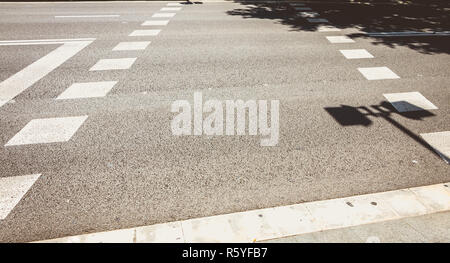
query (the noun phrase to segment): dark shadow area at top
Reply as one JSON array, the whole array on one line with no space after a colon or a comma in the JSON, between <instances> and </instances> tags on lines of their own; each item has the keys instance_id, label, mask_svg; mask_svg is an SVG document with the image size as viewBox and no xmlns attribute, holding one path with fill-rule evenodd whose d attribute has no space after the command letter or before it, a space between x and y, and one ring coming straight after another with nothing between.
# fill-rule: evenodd
<instances>
[{"instance_id":1,"label":"dark shadow area at top","mask_svg":"<svg viewBox=\"0 0 450 263\"><path fill-rule=\"evenodd\" d=\"M425 54L444 53L450 54L450 36L389 36L373 36L365 33L382 32L403 32L407 31L434 32L450 31L450 0L407 0L400 4L398 0L360 0L365 3L352 3L344 1L312 1L304 2L306 7L311 7L311 11L306 10L303 12L316 12L320 15L315 18L325 18L330 22L311 23L305 18L299 15L302 10L297 10L288 3L261 2L255 1L233 0L243 6L227 12L229 15L260 19L271 19L279 23L289 26L295 31L318 31L319 26L331 25L340 29L353 28L359 29L362 33L346 35L352 38L367 38L375 45L384 45L393 48L397 46L404 46ZM340 32L328 32L335 35Z\"/></svg>"},{"instance_id":2,"label":"dark shadow area at top","mask_svg":"<svg viewBox=\"0 0 450 263\"><path fill-rule=\"evenodd\" d=\"M188 5L191 4L203 4L203 2L199 1L192 1L186 0L188 1L180 2L180 4Z\"/></svg>"}]
</instances>

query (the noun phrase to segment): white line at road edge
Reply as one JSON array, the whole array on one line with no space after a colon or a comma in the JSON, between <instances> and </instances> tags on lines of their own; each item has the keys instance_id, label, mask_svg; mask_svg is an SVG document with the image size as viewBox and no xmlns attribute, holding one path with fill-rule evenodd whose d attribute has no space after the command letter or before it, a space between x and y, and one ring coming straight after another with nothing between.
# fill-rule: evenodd
<instances>
[{"instance_id":1,"label":"white line at road edge","mask_svg":"<svg viewBox=\"0 0 450 263\"><path fill-rule=\"evenodd\" d=\"M205 242L252 242L333 229L342 228L428 214L450 210L450 183L439 184L349 197L255 210L172 222L140 227L66 237L38 242L81 242L85 243L106 242L184 242L188 243Z\"/></svg>"},{"instance_id":2,"label":"white line at road edge","mask_svg":"<svg viewBox=\"0 0 450 263\"><path fill-rule=\"evenodd\" d=\"M120 15L60 15L58 16L53 16L56 18L99 18L116 17L120 17Z\"/></svg>"},{"instance_id":3,"label":"white line at road edge","mask_svg":"<svg viewBox=\"0 0 450 263\"><path fill-rule=\"evenodd\" d=\"M2 106L15 97L34 84L42 78L61 65L84 48L94 41L92 40L75 41L49 40L30 40L22 42L16 41L4 41L0 42L0 45L16 45L39 44L64 44L28 66L7 79L0 83L0 107Z\"/></svg>"},{"instance_id":4,"label":"white line at road edge","mask_svg":"<svg viewBox=\"0 0 450 263\"><path fill-rule=\"evenodd\" d=\"M428 32L410 31L407 31L403 32L374 32L366 33L366 35L374 37L405 37L424 36L450 36L450 31L434 32Z\"/></svg>"},{"instance_id":5,"label":"white line at road edge","mask_svg":"<svg viewBox=\"0 0 450 263\"><path fill-rule=\"evenodd\" d=\"M0 45L7 45L22 44L24 45L34 43L38 43L42 44L46 43L51 44L62 44L68 42L88 41L93 41L96 39L94 38L77 38L73 39L48 39L28 40L4 40L0 41Z\"/></svg>"}]
</instances>

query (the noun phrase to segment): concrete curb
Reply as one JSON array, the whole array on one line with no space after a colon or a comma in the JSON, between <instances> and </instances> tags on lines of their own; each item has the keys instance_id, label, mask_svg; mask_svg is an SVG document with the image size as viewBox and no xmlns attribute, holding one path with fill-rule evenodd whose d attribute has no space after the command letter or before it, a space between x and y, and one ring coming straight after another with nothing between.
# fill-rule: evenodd
<instances>
[{"instance_id":1,"label":"concrete curb","mask_svg":"<svg viewBox=\"0 0 450 263\"><path fill-rule=\"evenodd\" d=\"M289 236L354 226L448 211L450 210L450 183L439 184L357 196L320 201L241 212L145 226L125 229L52 239L36 242L51 243L116 243L191 243L214 242L253 242L285 237Z\"/></svg>"}]
</instances>

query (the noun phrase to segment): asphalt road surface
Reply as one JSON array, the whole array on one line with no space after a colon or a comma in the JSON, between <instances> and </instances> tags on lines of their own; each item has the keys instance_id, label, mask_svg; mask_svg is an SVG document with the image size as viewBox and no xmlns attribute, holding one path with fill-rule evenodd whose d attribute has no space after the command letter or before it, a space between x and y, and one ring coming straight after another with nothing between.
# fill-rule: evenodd
<instances>
[{"instance_id":1,"label":"asphalt road surface","mask_svg":"<svg viewBox=\"0 0 450 263\"><path fill-rule=\"evenodd\" d=\"M372 37L366 32L449 31L448 14L442 13L445 7L419 6L409 9L381 5L372 8L353 5L316 3L306 5L329 21L309 22L289 4L213 2L167 6L167 2L85 2L81 3L0 3L0 176L9 193L1 195L4 204L0 209L0 242L22 242L131 227L241 211L447 182L450 178L449 165L422 138L421 134L450 131L450 36L416 36ZM279 100L279 143L273 147L260 147L260 136L173 136L171 129L171 104L180 98L192 101L195 91L202 92L204 100ZM418 92L434 106L410 112L399 112L382 94ZM374 74L382 79L369 80L357 68L387 67L387 74ZM347 59L340 50L365 49L372 58ZM331 43L326 36L348 36L352 43ZM327 24L342 30L326 32L321 26ZM141 25L146 21L170 21L154 25ZM382 13L393 9L389 18ZM349 53L367 55L363 50ZM448 136L439 140L448 145ZM153 17L156 13L175 13ZM433 14L421 20L428 11ZM162 30L139 32L134 30Z\"/></svg>"}]
</instances>

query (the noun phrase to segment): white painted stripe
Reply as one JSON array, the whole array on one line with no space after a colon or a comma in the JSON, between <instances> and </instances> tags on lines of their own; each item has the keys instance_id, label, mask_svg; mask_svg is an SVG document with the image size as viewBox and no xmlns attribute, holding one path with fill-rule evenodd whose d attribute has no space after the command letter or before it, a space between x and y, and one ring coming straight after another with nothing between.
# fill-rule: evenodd
<instances>
[{"instance_id":1,"label":"white painted stripe","mask_svg":"<svg viewBox=\"0 0 450 263\"><path fill-rule=\"evenodd\" d=\"M348 50L339 50L344 56L345 58L350 59L356 59L369 58L373 58L373 54L372 56L367 50L363 49L352 49Z\"/></svg>"},{"instance_id":2,"label":"white painted stripe","mask_svg":"<svg viewBox=\"0 0 450 263\"><path fill-rule=\"evenodd\" d=\"M120 15L59 15L57 16L53 16L56 18L99 18L116 17L120 17Z\"/></svg>"},{"instance_id":3,"label":"white painted stripe","mask_svg":"<svg viewBox=\"0 0 450 263\"><path fill-rule=\"evenodd\" d=\"M311 23L328 23L329 21L327 19L321 18L307 18L307 21Z\"/></svg>"},{"instance_id":4,"label":"white painted stripe","mask_svg":"<svg viewBox=\"0 0 450 263\"><path fill-rule=\"evenodd\" d=\"M146 21L140 25L144 26L164 26L168 24L169 22L169 20L148 20L150 21Z\"/></svg>"},{"instance_id":5,"label":"white painted stripe","mask_svg":"<svg viewBox=\"0 0 450 263\"><path fill-rule=\"evenodd\" d=\"M156 13L151 17L158 18L163 18L174 17L176 13Z\"/></svg>"},{"instance_id":6,"label":"white painted stripe","mask_svg":"<svg viewBox=\"0 0 450 263\"><path fill-rule=\"evenodd\" d=\"M59 142L65 142L71 139L71 138L80 127L84 123L88 116L77 116L73 117L52 118L40 119L36 119L32 120L21 130L12 138L4 146L10 146L32 144L50 143Z\"/></svg>"},{"instance_id":7,"label":"white painted stripe","mask_svg":"<svg viewBox=\"0 0 450 263\"><path fill-rule=\"evenodd\" d=\"M426 36L450 36L450 32L448 31L434 32L425 32L411 31L408 31L404 32L375 32L367 33L365 34L374 37L407 37Z\"/></svg>"},{"instance_id":8,"label":"white painted stripe","mask_svg":"<svg viewBox=\"0 0 450 263\"><path fill-rule=\"evenodd\" d=\"M393 106L397 111L402 112L414 111L427 110L432 110L439 109L435 105L428 100L419 92L408 92L404 93L394 93L382 94Z\"/></svg>"},{"instance_id":9,"label":"white painted stripe","mask_svg":"<svg viewBox=\"0 0 450 263\"><path fill-rule=\"evenodd\" d=\"M396 79L400 78L400 77L387 67L370 67L366 68L358 68L358 71L368 80L375 80L392 79Z\"/></svg>"},{"instance_id":10,"label":"white painted stripe","mask_svg":"<svg viewBox=\"0 0 450 263\"><path fill-rule=\"evenodd\" d=\"M327 40L331 43L354 43L355 41L350 38L346 36L326 36Z\"/></svg>"},{"instance_id":11,"label":"white painted stripe","mask_svg":"<svg viewBox=\"0 0 450 263\"><path fill-rule=\"evenodd\" d=\"M56 98L57 100L66 99L88 98L95 97L102 97L106 96L109 91L113 88L117 81L100 81L102 82L97 82L75 83L73 84Z\"/></svg>"},{"instance_id":12,"label":"white painted stripe","mask_svg":"<svg viewBox=\"0 0 450 263\"><path fill-rule=\"evenodd\" d=\"M342 30L333 26L327 25L320 25L317 28L319 33L320 32L337 32Z\"/></svg>"},{"instance_id":13,"label":"white painted stripe","mask_svg":"<svg viewBox=\"0 0 450 263\"><path fill-rule=\"evenodd\" d=\"M93 71L112 70L118 70L129 69L133 64L137 58L121 58L117 59L102 59L97 62L89 71Z\"/></svg>"},{"instance_id":14,"label":"white painted stripe","mask_svg":"<svg viewBox=\"0 0 450 263\"><path fill-rule=\"evenodd\" d=\"M94 38L75 38L73 39L46 39L28 40L6 40L0 41L0 44L17 43L32 43L36 42L37 43L47 42L58 43L56 44L68 42L87 41L93 41L96 39Z\"/></svg>"},{"instance_id":15,"label":"white painted stripe","mask_svg":"<svg viewBox=\"0 0 450 263\"><path fill-rule=\"evenodd\" d=\"M118 51L135 50L143 50L147 48L147 46L152 42L148 41L138 41L136 42L121 42L113 48L113 51Z\"/></svg>"},{"instance_id":16,"label":"white painted stripe","mask_svg":"<svg viewBox=\"0 0 450 263\"><path fill-rule=\"evenodd\" d=\"M129 36L155 36L159 34L161 30L157 29L153 29L155 30L136 30L129 34Z\"/></svg>"},{"instance_id":17,"label":"white painted stripe","mask_svg":"<svg viewBox=\"0 0 450 263\"><path fill-rule=\"evenodd\" d=\"M76 242L94 239L98 242L110 242L109 238L115 233L135 233L135 241L126 240L129 242L184 242L188 243L205 242L250 242L333 229L421 215L450 210L450 187L449 183L428 186L404 189L386 192L363 195L270 208L221 215L187 220L121 230L48 240L42 242Z\"/></svg>"},{"instance_id":18,"label":"white painted stripe","mask_svg":"<svg viewBox=\"0 0 450 263\"><path fill-rule=\"evenodd\" d=\"M313 18L319 16L319 13L315 12L302 12L298 13L298 15L304 18Z\"/></svg>"},{"instance_id":19,"label":"white painted stripe","mask_svg":"<svg viewBox=\"0 0 450 263\"><path fill-rule=\"evenodd\" d=\"M305 4L303 3L288 3L292 6L305 6Z\"/></svg>"},{"instance_id":20,"label":"white painted stripe","mask_svg":"<svg viewBox=\"0 0 450 263\"><path fill-rule=\"evenodd\" d=\"M73 42L68 42L57 48L48 54L36 61L17 73L0 83L0 107L15 97L52 71L91 43L93 41L77 41Z\"/></svg>"},{"instance_id":21,"label":"white painted stripe","mask_svg":"<svg viewBox=\"0 0 450 263\"><path fill-rule=\"evenodd\" d=\"M167 6L184 6L180 3L167 3Z\"/></svg>"},{"instance_id":22,"label":"white painted stripe","mask_svg":"<svg viewBox=\"0 0 450 263\"><path fill-rule=\"evenodd\" d=\"M161 11L177 11L181 10L181 7L164 7L159 10Z\"/></svg>"},{"instance_id":23,"label":"white painted stripe","mask_svg":"<svg viewBox=\"0 0 450 263\"><path fill-rule=\"evenodd\" d=\"M6 177L0 177L0 220L5 219L14 208L33 185L38 178L39 178L40 174L33 174L29 175Z\"/></svg>"},{"instance_id":24,"label":"white painted stripe","mask_svg":"<svg viewBox=\"0 0 450 263\"><path fill-rule=\"evenodd\" d=\"M441 131L443 132L426 133L420 134L425 141L441 156L446 163L450 164L450 131ZM450 206L450 203L446 205Z\"/></svg>"}]
</instances>

